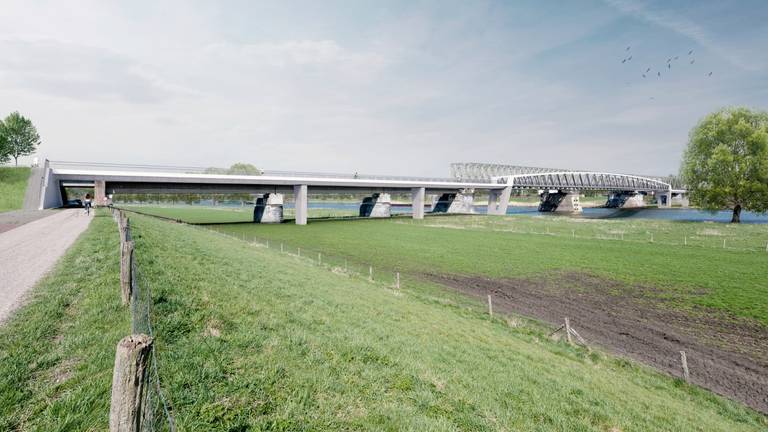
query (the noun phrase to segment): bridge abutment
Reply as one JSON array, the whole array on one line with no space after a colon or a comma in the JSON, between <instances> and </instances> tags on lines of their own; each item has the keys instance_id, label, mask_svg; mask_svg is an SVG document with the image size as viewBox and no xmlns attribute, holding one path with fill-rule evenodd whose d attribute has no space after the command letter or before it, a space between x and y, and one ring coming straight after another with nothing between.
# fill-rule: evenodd
<instances>
[{"instance_id":1,"label":"bridge abutment","mask_svg":"<svg viewBox=\"0 0 768 432\"><path fill-rule=\"evenodd\" d=\"M386 218L391 216L391 197L389 193L374 193L372 196L364 198L359 209L359 217L382 218Z\"/></svg>"},{"instance_id":2,"label":"bridge abutment","mask_svg":"<svg viewBox=\"0 0 768 432\"><path fill-rule=\"evenodd\" d=\"M474 213L474 191L465 190L467 191L452 193L443 193L433 206L432 213L451 213L456 214L460 213L469 214Z\"/></svg>"},{"instance_id":3,"label":"bridge abutment","mask_svg":"<svg viewBox=\"0 0 768 432\"><path fill-rule=\"evenodd\" d=\"M581 213L583 210L580 201L579 193L575 191L570 191L566 192L562 191L545 191L541 196L541 200L538 211L543 212L572 213Z\"/></svg>"},{"instance_id":4,"label":"bridge abutment","mask_svg":"<svg viewBox=\"0 0 768 432\"><path fill-rule=\"evenodd\" d=\"M253 215L253 221L256 223L281 223L283 220L283 209L284 199L283 194L277 193L266 193L261 197L257 198L255 203Z\"/></svg>"}]
</instances>

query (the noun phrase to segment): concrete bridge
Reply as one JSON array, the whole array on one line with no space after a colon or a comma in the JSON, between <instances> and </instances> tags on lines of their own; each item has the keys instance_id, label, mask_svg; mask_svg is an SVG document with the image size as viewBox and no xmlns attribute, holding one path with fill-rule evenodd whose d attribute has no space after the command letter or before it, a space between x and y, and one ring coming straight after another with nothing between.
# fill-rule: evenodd
<instances>
[{"instance_id":1,"label":"concrete bridge","mask_svg":"<svg viewBox=\"0 0 768 432\"><path fill-rule=\"evenodd\" d=\"M483 192L488 193L488 214L506 214L512 192L516 189L538 189L542 198L540 211L582 211L578 201L578 190L597 190L611 193L623 207L648 193L670 197L666 202L670 204L673 191L668 183L644 177L618 174L586 172L543 172L492 177L488 179L466 180L454 178L430 178L266 171L258 175L209 174L205 168L137 165L83 163L45 160L44 164L34 169L30 182L31 192L26 196L25 207L42 209L62 206L66 199L66 189L72 187L94 187L95 205L104 205L114 194L139 193L187 194L192 193L243 193L255 195L254 221L265 223L283 221L284 195L292 195L294 199L297 224L306 224L309 193L316 194L353 193L366 195L360 206L360 217L390 217L392 204L391 194L410 194L414 219L420 219L424 217L427 196L432 195L431 213L474 213L474 193Z\"/></svg>"}]
</instances>

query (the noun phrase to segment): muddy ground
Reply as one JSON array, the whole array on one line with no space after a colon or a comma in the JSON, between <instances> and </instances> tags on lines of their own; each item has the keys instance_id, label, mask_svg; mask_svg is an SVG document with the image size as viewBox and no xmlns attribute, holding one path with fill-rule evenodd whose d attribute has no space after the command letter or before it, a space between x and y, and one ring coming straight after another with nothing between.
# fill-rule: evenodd
<instances>
[{"instance_id":1,"label":"muddy ground","mask_svg":"<svg viewBox=\"0 0 768 432\"><path fill-rule=\"evenodd\" d=\"M692 382L729 398L740 401L763 413L768 413L768 328L756 322L727 316L718 311L701 309L684 311L674 307L673 299L661 297L662 292L652 287L634 286L578 272L553 274L545 278L491 279L467 276L429 274L428 279L484 300L488 294L492 294L494 311L517 313L550 323L554 328L563 323L564 317L569 317L571 324L590 345L603 347L609 352L645 363L676 377L683 377L679 351L685 351Z\"/></svg>"}]
</instances>

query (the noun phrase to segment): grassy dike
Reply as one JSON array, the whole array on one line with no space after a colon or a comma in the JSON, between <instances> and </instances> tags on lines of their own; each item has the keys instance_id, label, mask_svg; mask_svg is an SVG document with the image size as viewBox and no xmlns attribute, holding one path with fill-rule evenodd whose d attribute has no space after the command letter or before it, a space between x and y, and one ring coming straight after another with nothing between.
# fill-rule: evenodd
<instances>
[{"instance_id":1,"label":"grassy dike","mask_svg":"<svg viewBox=\"0 0 768 432\"><path fill-rule=\"evenodd\" d=\"M30 173L30 168L26 167L0 167L0 212L3 212L22 208L28 180Z\"/></svg>"},{"instance_id":2,"label":"grassy dike","mask_svg":"<svg viewBox=\"0 0 768 432\"><path fill-rule=\"evenodd\" d=\"M611 430L738 431L764 430L767 419L741 406L633 364L552 342L534 327L511 325L449 302L430 300L404 289L401 293L313 265L309 260L288 256L201 229L134 215L133 223L139 267L153 286L153 318L160 361L158 369L180 430L522 430L605 431ZM119 306L117 235L113 220L100 216L55 270L36 290L35 299L0 330L0 430L105 430L114 345L128 330L128 312Z\"/></svg>"}]
</instances>

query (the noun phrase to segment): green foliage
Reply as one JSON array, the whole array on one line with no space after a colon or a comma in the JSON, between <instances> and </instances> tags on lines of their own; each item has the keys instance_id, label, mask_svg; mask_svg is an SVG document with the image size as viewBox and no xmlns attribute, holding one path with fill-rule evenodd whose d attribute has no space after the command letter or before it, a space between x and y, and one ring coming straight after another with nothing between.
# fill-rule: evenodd
<instances>
[{"instance_id":1,"label":"green foliage","mask_svg":"<svg viewBox=\"0 0 768 432\"><path fill-rule=\"evenodd\" d=\"M685 153L681 172L689 189L691 202L705 209L714 210L725 208L733 209L733 222L739 222L741 209L759 212L768 211L768 112L752 111L745 108L729 108L708 115L691 131L689 143Z\"/></svg>"},{"instance_id":2,"label":"green foliage","mask_svg":"<svg viewBox=\"0 0 768 432\"><path fill-rule=\"evenodd\" d=\"M30 168L26 167L0 167L0 212L15 210L22 208L26 189L30 172Z\"/></svg>"},{"instance_id":3,"label":"green foliage","mask_svg":"<svg viewBox=\"0 0 768 432\"><path fill-rule=\"evenodd\" d=\"M0 163L3 162L3 158L7 159L12 156L18 165L18 158L33 153L41 142L40 137L35 127L31 121L21 115L17 112L13 112L0 122Z\"/></svg>"},{"instance_id":4,"label":"green foliage","mask_svg":"<svg viewBox=\"0 0 768 432\"><path fill-rule=\"evenodd\" d=\"M251 175L256 176L262 174L262 171L255 166L251 164L245 163L236 163L227 168L219 168L211 167L206 169L204 173L207 174L240 175Z\"/></svg>"}]
</instances>

